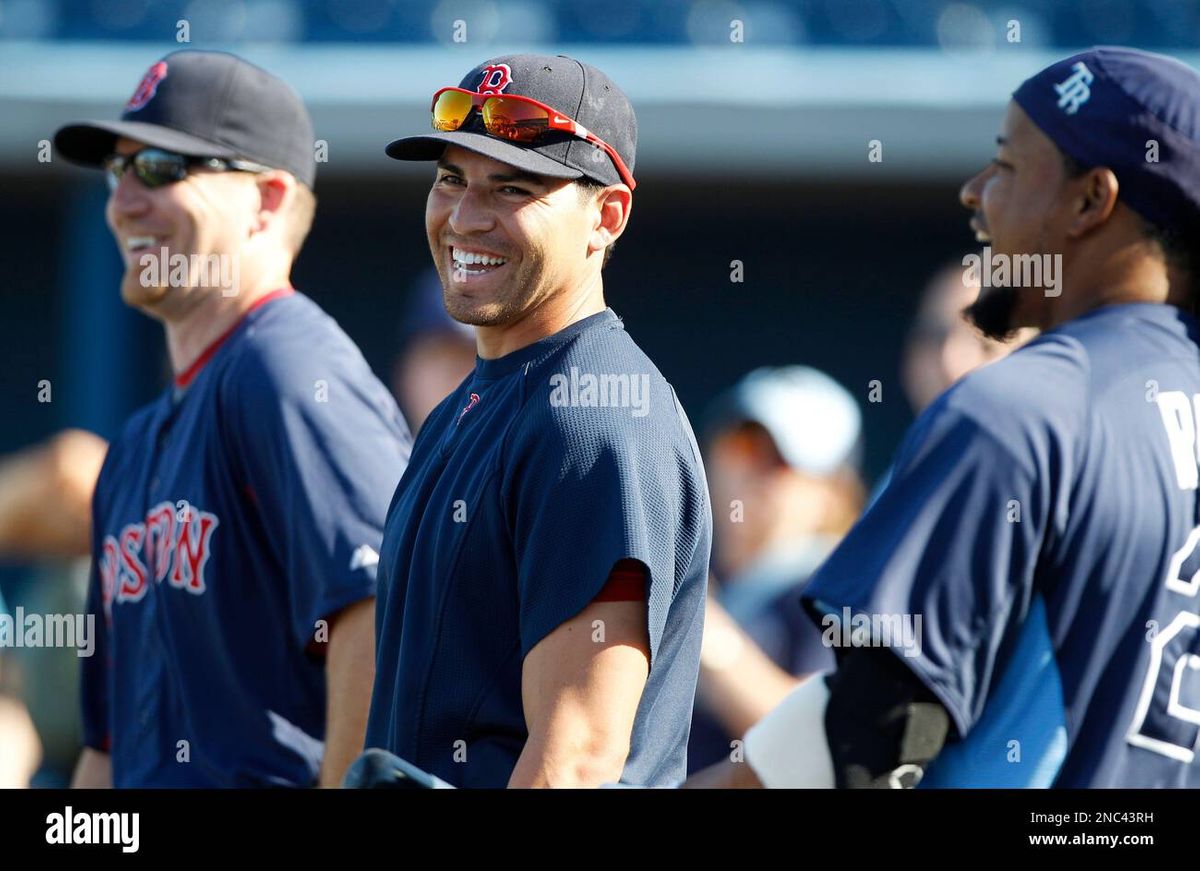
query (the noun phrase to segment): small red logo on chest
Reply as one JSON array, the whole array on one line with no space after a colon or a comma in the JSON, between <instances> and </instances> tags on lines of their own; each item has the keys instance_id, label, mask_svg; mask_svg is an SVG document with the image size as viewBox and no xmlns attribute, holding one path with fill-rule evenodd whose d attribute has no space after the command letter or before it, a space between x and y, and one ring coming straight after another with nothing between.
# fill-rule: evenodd
<instances>
[{"instance_id":1,"label":"small red logo on chest","mask_svg":"<svg viewBox=\"0 0 1200 871\"><path fill-rule=\"evenodd\" d=\"M460 413L459 422L461 422L462 418L478 404L480 400L480 396L475 393L471 393L470 398L468 403Z\"/></svg>"}]
</instances>

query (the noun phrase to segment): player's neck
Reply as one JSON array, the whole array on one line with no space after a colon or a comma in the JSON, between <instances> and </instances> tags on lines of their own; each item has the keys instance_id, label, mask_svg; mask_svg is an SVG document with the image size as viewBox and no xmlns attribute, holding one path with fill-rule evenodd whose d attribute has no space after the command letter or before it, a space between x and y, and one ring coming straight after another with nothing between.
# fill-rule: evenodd
<instances>
[{"instance_id":1,"label":"player's neck","mask_svg":"<svg viewBox=\"0 0 1200 871\"><path fill-rule=\"evenodd\" d=\"M1064 269L1064 274L1072 275L1073 281L1064 281L1061 295L1055 298L1049 298L1043 330L1051 329L1099 308L1128 303L1171 303L1178 294L1173 295L1167 268L1160 258L1148 255L1144 245L1129 245L1104 258L1079 257L1072 268Z\"/></svg>"},{"instance_id":2,"label":"player's neck","mask_svg":"<svg viewBox=\"0 0 1200 871\"><path fill-rule=\"evenodd\" d=\"M177 318L163 318L168 355L175 375L186 371L218 339L230 331L258 301L271 292L291 286L285 274L268 281L258 282L251 291L243 287L236 296L228 297L217 291L211 292L194 308Z\"/></svg>"},{"instance_id":3,"label":"player's neck","mask_svg":"<svg viewBox=\"0 0 1200 871\"><path fill-rule=\"evenodd\" d=\"M606 307L601 276L598 272L586 286L571 293L564 292L556 294L515 322L498 326L476 328L477 354L483 359L495 359L517 351L553 334L587 317L604 311Z\"/></svg>"}]
</instances>

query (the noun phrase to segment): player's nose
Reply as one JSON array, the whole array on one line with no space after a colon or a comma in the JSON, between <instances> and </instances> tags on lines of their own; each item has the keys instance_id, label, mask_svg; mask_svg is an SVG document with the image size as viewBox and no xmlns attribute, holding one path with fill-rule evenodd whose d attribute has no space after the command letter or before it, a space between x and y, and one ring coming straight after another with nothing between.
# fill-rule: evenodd
<instances>
[{"instance_id":1,"label":"player's nose","mask_svg":"<svg viewBox=\"0 0 1200 871\"><path fill-rule=\"evenodd\" d=\"M149 206L150 200L149 191L135 178L131 172L126 172L119 180L114 188L110 191L109 200L109 207L116 215L136 215L144 213Z\"/></svg>"},{"instance_id":2,"label":"player's nose","mask_svg":"<svg viewBox=\"0 0 1200 871\"><path fill-rule=\"evenodd\" d=\"M485 232L493 228L494 224L494 215L486 203L483 193L470 191L469 187L457 200L449 218L449 225L451 230L458 235L467 235L472 233Z\"/></svg>"},{"instance_id":3,"label":"player's nose","mask_svg":"<svg viewBox=\"0 0 1200 871\"><path fill-rule=\"evenodd\" d=\"M978 211L981 203L981 194L983 182L988 170L985 168L965 182L960 189L959 198L963 206L973 211Z\"/></svg>"}]
</instances>

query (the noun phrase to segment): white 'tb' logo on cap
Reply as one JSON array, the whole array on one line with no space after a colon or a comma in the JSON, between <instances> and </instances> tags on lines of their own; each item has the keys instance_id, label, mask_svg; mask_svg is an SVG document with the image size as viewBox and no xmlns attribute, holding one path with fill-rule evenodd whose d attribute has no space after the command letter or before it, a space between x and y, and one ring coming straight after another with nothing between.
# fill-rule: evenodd
<instances>
[{"instance_id":1,"label":"white 'tb' logo on cap","mask_svg":"<svg viewBox=\"0 0 1200 871\"><path fill-rule=\"evenodd\" d=\"M1053 86L1060 97L1057 105L1068 114L1075 114L1078 110L1090 97L1090 91L1089 86L1094 77L1083 62L1077 62L1072 66L1073 74L1062 82Z\"/></svg>"}]
</instances>

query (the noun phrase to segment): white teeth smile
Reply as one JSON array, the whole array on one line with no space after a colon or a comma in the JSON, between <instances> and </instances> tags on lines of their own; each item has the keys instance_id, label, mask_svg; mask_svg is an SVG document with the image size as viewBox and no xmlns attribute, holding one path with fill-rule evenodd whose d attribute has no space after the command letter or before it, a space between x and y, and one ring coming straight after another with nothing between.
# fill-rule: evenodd
<instances>
[{"instance_id":1,"label":"white teeth smile","mask_svg":"<svg viewBox=\"0 0 1200 871\"><path fill-rule=\"evenodd\" d=\"M157 238L153 236L138 236L126 238L126 249L132 251L153 246L158 242Z\"/></svg>"},{"instance_id":2,"label":"white teeth smile","mask_svg":"<svg viewBox=\"0 0 1200 871\"><path fill-rule=\"evenodd\" d=\"M462 266L472 265L495 266L501 266L507 262L506 258L494 256L477 252L468 251L452 247L451 250L452 258L455 263Z\"/></svg>"}]
</instances>

